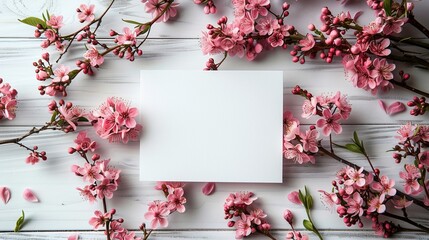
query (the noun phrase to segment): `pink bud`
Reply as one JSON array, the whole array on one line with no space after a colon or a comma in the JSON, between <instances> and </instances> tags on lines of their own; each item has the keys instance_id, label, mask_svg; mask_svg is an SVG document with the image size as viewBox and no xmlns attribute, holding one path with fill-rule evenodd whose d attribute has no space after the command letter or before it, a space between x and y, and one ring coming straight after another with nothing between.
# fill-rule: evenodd
<instances>
[{"instance_id":1,"label":"pink bud","mask_svg":"<svg viewBox=\"0 0 429 240\"><path fill-rule=\"evenodd\" d=\"M48 52L46 52L42 54L42 58L46 61L49 61L49 56L50 56Z\"/></svg>"},{"instance_id":2,"label":"pink bud","mask_svg":"<svg viewBox=\"0 0 429 240\"><path fill-rule=\"evenodd\" d=\"M314 31L315 29L315 25L314 24L310 24L309 23L308 28L310 31Z\"/></svg>"},{"instance_id":3,"label":"pink bud","mask_svg":"<svg viewBox=\"0 0 429 240\"><path fill-rule=\"evenodd\" d=\"M293 217L293 215L291 211L287 209L287 210L284 211L283 216L286 221L291 225L292 225Z\"/></svg>"}]
</instances>

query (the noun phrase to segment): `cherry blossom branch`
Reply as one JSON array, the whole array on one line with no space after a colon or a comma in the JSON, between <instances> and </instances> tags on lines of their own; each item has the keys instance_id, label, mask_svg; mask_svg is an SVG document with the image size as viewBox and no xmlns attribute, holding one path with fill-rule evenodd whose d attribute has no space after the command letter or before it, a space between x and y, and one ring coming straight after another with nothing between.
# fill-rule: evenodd
<instances>
[{"instance_id":1,"label":"cherry blossom branch","mask_svg":"<svg viewBox=\"0 0 429 240\"><path fill-rule=\"evenodd\" d=\"M426 97L429 98L429 93L422 91L411 86L410 86L404 82L397 81L393 79L389 81L393 84L393 85L401 87L416 93L418 94Z\"/></svg>"},{"instance_id":2,"label":"cherry blossom branch","mask_svg":"<svg viewBox=\"0 0 429 240\"><path fill-rule=\"evenodd\" d=\"M343 158L331 152L325 148L320 144L318 147L320 152L336 160L341 163L351 167L355 169L360 169L361 167L351 162L350 162ZM397 189L396 194L397 196L401 197L405 197L407 200L412 201L413 201L413 203L429 211L429 206L426 206L422 201L415 198L398 190ZM372 174L368 172L369 171L363 170L363 173L366 174Z\"/></svg>"},{"instance_id":3,"label":"cherry blossom branch","mask_svg":"<svg viewBox=\"0 0 429 240\"><path fill-rule=\"evenodd\" d=\"M65 53L66 54L69 48L72 44L73 42L80 32L85 31L83 30L89 29L89 27L95 23L97 23L97 25L94 31L92 32L95 34L101 24L103 18L107 13L110 9L115 1L116 0L112 0L108 7L106 9L102 14L101 16L96 19L95 19L80 29L75 32L74 33L63 36L61 36L65 39L70 39L69 44L68 42L67 46L63 52L61 53L56 61L57 64Z\"/></svg>"},{"instance_id":4,"label":"cherry blossom branch","mask_svg":"<svg viewBox=\"0 0 429 240\"><path fill-rule=\"evenodd\" d=\"M410 24L420 31L427 37L429 38L429 30L419 22L415 19L415 17L413 13L409 13L411 14L408 14L408 23Z\"/></svg>"},{"instance_id":5,"label":"cherry blossom branch","mask_svg":"<svg viewBox=\"0 0 429 240\"><path fill-rule=\"evenodd\" d=\"M388 217L389 217L400 220L404 222L406 222L418 228L422 231L428 233L429 233L429 228L422 225L413 221L407 217L404 217L387 212L382 213L382 214ZM414 228L413 231L415 231Z\"/></svg>"}]
</instances>

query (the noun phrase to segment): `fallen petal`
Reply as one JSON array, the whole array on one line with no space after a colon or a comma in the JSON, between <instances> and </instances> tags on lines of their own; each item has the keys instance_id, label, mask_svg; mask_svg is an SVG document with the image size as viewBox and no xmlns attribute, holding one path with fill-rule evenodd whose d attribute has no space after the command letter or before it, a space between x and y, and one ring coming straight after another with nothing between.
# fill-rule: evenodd
<instances>
[{"instance_id":1,"label":"fallen petal","mask_svg":"<svg viewBox=\"0 0 429 240\"><path fill-rule=\"evenodd\" d=\"M384 111L385 112L387 113L386 107L385 103L381 100L378 100L378 102L380 106Z\"/></svg>"},{"instance_id":2,"label":"fallen petal","mask_svg":"<svg viewBox=\"0 0 429 240\"><path fill-rule=\"evenodd\" d=\"M294 191L288 194L288 200L293 203L300 205L302 205L302 201L299 199L299 195L298 191Z\"/></svg>"},{"instance_id":3,"label":"fallen petal","mask_svg":"<svg viewBox=\"0 0 429 240\"><path fill-rule=\"evenodd\" d=\"M28 201L31 202L39 202L39 200L33 191L27 188L26 188L23 193L23 198Z\"/></svg>"},{"instance_id":4,"label":"fallen petal","mask_svg":"<svg viewBox=\"0 0 429 240\"><path fill-rule=\"evenodd\" d=\"M11 193L9 188L5 187L0 187L0 197L4 203L5 204L7 204L11 197Z\"/></svg>"},{"instance_id":5,"label":"fallen petal","mask_svg":"<svg viewBox=\"0 0 429 240\"><path fill-rule=\"evenodd\" d=\"M406 109L405 105L401 102L397 102L399 101L392 103L391 105L387 107L387 112L389 115L393 115L399 113L404 112Z\"/></svg>"},{"instance_id":6,"label":"fallen petal","mask_svg":"<svg viewBox=\"0 0 429 240\"><path fill-rule=\"evenodd\" d=\"M207 183L203 186L202 191L204 195L210 195L214 192L215 188L215 183L213 182L209 182Z\"/></svg>"},{"instance_id":7,"label":"fallen petal","mask_svg":"<svg viewBox=\"0 0 429 240\"><path fill-rule=\"evenodd\" d=\"M70 236L69 235L68 240L78 240L78 234L75 234Z\"/></svg>"}]
</instances>

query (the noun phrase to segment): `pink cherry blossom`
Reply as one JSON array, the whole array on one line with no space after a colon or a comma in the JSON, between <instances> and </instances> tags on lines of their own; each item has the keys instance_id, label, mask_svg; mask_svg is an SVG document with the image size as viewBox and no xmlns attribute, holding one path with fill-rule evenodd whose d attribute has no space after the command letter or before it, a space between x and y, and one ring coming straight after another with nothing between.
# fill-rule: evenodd
<instances>
[{"instance_id":1,"label":"pink cherry blossom","mask_svg":"<svg viewBox=\"0 0 429 240\"><path fill-rule=\"evenodd\" d=\"M95 6L93 4L89 5L89 6L85 4L81 4L79 8L78 9L78 18L80 22L86 22L84 21L90 22L94 20L94 10Z\"/></svg>"},{"instance_id":2,"label":"pink cherry blossom","mask_svg":"<svg viewBox=\"0 0 429 240\"><path fill-rule=\"evenodd\" d=\"M44 33L45 36L48 41L49 39L49 42L54 42L58 36L56 32L55 34L55 31L51 29L47 29Z\"/></svg>"},{"instance_id":3,"label":"pink cherry blossom","mask_svg":"<svg viewBox=\"0 0 429 240\"><path fill-rule=\"evenodd\" d=\"M134 118L138 115L138 111L137 108L133 107L131 108L128 106L122 101L118 101L115 103L115 107L116 113L115 111L115 116L117 123L121 125L125 125L128 128L133 128L136 126L136 122Z\"/></svg>"},{"instance_id":4,"label":"pink cherry blossom","mask_svg":"<svg viewBox=\"0 0 429 240\"><path fill-rule=\"evenodd\" d=\"M377 196L370 200L368 204L368 212L373 212L377 211L378 213L382 213L386 211L386 206L383 204L385 199L385 195L383 194L379 195L381 196Z\"/></svg>"},{"instance_id":5,"label":"pink cherry blossom","mask_svg":"<svg viewBox=\"0 0 429 240\"><path fill-rule=\"evenodd\" d=\"M350 167L348 169L347 167L346 173L349 178L349 179L344 182L345 185L350 186L354 185L355 183L357 187L362 187L366 184L365 175L363 172L363 167L362 167L358 170Z\"/></svg>"},{"instance_id":6,"label":"pink cherry blossom","mask_svg":"<svg viewBox=\"0 0 429 240\"><path fill-rule=\"evenodd\" d=\"M252 204L257 198L253 193L254 192L237 192L236 195L236 197L234 201L234 204L243 204L248 205L248 206Z\"/></svg>"},{"instance_id":7,"label":"pink cherry blossom","mask_svg":"<svg viewBox=\"0 0 429 240\"><path fill-rule=\"evenodd\" d=\"M3 116L4 117L9 120L13 120L16 117L17 101L16 99L8 95L7 95L0 98L0 120Z\"/></svg>"},{"instance_id":8,"label":"pink cherry blossom","mask_svg":"<svg viewBox=\"0 0 429 240\"><path fill-rule=\"evenodd\" d=\"M300 40L299 43L300 48L301 46L301 51L307 51L313 48L315 44L314 36L311 34L307 34L305 39Z\"/></svg>"},{"instance_id":9,"label":"pink cherry blossom","mask_svg":"<svg viewBox=\"0 0 429 240\"><path fill-rule=\"evenodd\" d=\"M282 35L279 31L275 31L267 40L273 48L281 46L284 44L284 35Z\"/></svg>"},{"instance_id":10,"label":"pink cherry blossom","mask_svg":"<svg viewBox=\"0 0 429 240\"><path fill-rule=\"evenodd\" d=\"M59 112L61 116L60 117L64 120L71 126L73 130L76 130L76 126L77 122L78 119L83 116L83 112L82 109L73 107L70 108L65 104L58 108L58 112Z\"/></svg>"},{"instance_id":11,"label":"pink cherry blossom","mask_svg":"<svg viewBox=\"0 0 429 240\"><path fill-rule=\"evenodd\" d=\"M303 104L302 109L303 112L301 116L304 118L308 119L309 118L317 113L317 106L318 102L316 97L313 97L309 100L305 100Z\"/></svg>"},{"instance_id":12,"label":"pink cherry blossom","mask_svg":"<svg viewBox=\"0 0 429 240\"><path fill-rule=\"evenodd\" d=\"M303 144L303 150L305 151L309 151L313 153L317 153L318 151L318 140L319 134L317 130L315 129L310 129L306 131L305 134L303 133L300 134L300 140Z\"/></svg>"},{"instance_id":13,"label":"pink cherry blossom","mask_svg":"<svg viewBox=\"0 0 429 240\"><path fill-rule=\"evenodd\" d=\"M91 185L87 185L83 188L76 188L80 193L83 198L89 201L90 204L94 203L96 200L96 198L93 192Z\"/></svg>"},{"instance_id":14,"label":"pink cherry blossom","mask_svg":"<svg viewBox=\"0 0 429 240\"><path fill-rule=\"evenodd\" d=\"M94 45L89 45L88 49L83 56L86 59L90 61L90 65L95 67L98 66L102 65L104 61L104 57L100 54Z\"/></svg>"},{"instance_id":15,"label":"pink cherry blossom","mask_svg":"<svg viewBox=\"0 0 429 240\"><path fill-rule=\"evenodd\" d=\"M363 210L362 206L363 204L363 200L359 193L357 192L355 192L352 196L352 197L347 199L347 204L348 206L347 213L353 215L362 216L363 214Z\"/></svg>"},{"instance_id":16,"label":"pink cherry blossom","mask_svg":"<svg viewBox=\"0 0 429 240\"><path fill-rule=\"evenodd\" d=\"M409 194L413 194L413 192L419 192L422 188L417 179L421 177L421 175L420 170L413 165L406 164L405 167L405 171L404 173L403 171L399 172L400 179L401 177L404 181L405 179L404 188L405 193Z\"/></svg>"},{"instance_id":17,"label":"pink cherry blossom","mask_svg":"<svg viewBox=\"0 0 429 240\"><path fill-rule=\"evenodd\" d=\"M266 18L261 18L256 20L256 24L255 28L259 33L261 35L270 35L272 34L274 30L278 29L280 26L277 20L273 18L269 17L264 17Z\"/></svg>"},{"instance_id":18,"label":"pink cherry blossom","mask_svg":"<svg viewBox=\"0 0 429 240\"><path fill-rule=\"evenodd\" d=\"M385 24L384 22L383 32L385 35L389 35L393 33L399 33L402 31L402 27L407 20L407 18L396 19L390 16L389 15L386 19Z\"/></svg>"},{"instance_id":19,"label":"pink cherry blossom","mask_svg":"<svg viewBox=\"0 0 429 240\"><path fill-rule=\"evenodd\" d=\"M55 29L59 29L64 25L63 22L63 16L61 16L51 15L48 21L46 22L48 26L49 26Z\"/></svg>"},{"instance_id":20,"label":"pink cherry blossom","mask_svg":"<svg viewBox=\"0 0 429 240\"><path fill-rule=\"evenodd\" d=\"M403 142L410 138L414 135L415 127L414 125L413 127L409 121L406 125L402 125L398 131L396 132L400 135L398 136L394 136L401 142Z\"/></svg>"},{"instance_id":21,"label":"pink cherry blossom","mask_svg":"<svg viewBox=\"0 0 429 240\"><path fill-rule=\"evenodd\" d=\"M99 228L100 226L104 226L106 223L111 217L111 213L109 212L103 214L101 211L97 210L94 213L95 216L90 218L89 222L90 226L91 224L95 230Z\"/></svg>"},{"instance_id":22,"label":"pink cherry blossom","mask_svg":"<svg viewBox=\"0 0 429 240\"><path fill-rule=\"evenodd\" d=\"M337 121L341 119L341 115L338 113L332 114L330 110L328 109L324 109L322 113L324 117L324 119L319 119L316 124L318 128L322 128L322 131L325 136L330 136L332 129L336 134L340 134L342 132L342 128L340 124Z\"/></svg>"},{"instance_id":23,"label":"pink cherry blossom","mask_svg":"<svg viewBox=\"0 0 429 240\"><path fill-rule=\"evenodd\" d=\"M87 182L92 183L96 181L100 181L104 179L104 177L101 173L100 175L100 170L97 165L94 165L94 166L88 163L85 163L84 167L78 169L78 173L82 176L83 176L83 180Z\"/></svg>"},{"instance_id":24,"label":"pink cherry blossom","mask_svg":"<svg viewBox=\"0 0 429 240\"><path fill-rule=\"evenodd\" d=\"M238 220L235 225L236 225L236 233L235 238L237 239L241 239L245 237L250 235L252 231L251 228L251 217L246 215L243 213L242 212L241 219Z\"/></svg>"},{"instance_id":25,"label":"pink cherry blossom","mask_svg":"<svg viewBox=\"0 0 429 240\"><path fill-rule=\"evenodd\" d=\"M284 151L284 157L287 159L291 159L295 161L300 164L302 164L310 162L315 163L314 157L309 155L305 153L301 144L298 144L290 146L287 141L286 143L285 141L285 145L286 149Z\"/></svg>"},{"instance_id":26,"label":"pink cherry blossom","mask_svg":"<svg viewBox=\"0 0 429 240\"><path fill-rule=\"evenodd\" d=\"M413 202L412 200L410 201L408 201L405 197L401 197L395 196L392 200L392 202L395 208L397 209L401 209L409 207Z\"/></svg>"},{"instance_id":27,"label":"pink cherry blossom","mask_svg":"<svg viewBox=\"0 0 429 240\"><path fill-rule=\"evenodd\" d=\"M298 205L302 205L302 201L299 198L299 192L297 191L293 191L289 193L288 196L287 195L289 201Z\"/></svg>"},{"instance_id":28,"label":"pink cherry blossom","mask_svg":"<svg viewBox=\"0 0 429 240\"><path fill-rule=\"evenodd\" d=\"M31 189L27 188L25 190L24 188L23 194L23 198L27 201L35 203L40 201L39 200L36 195Z\"/></svg>"},{"instance_id":29,"label":"pink cherry blossom","mask_svg":"<svg viewBox=\"0 0 429 240\"><path fill-rule=\"evenodd\" d=\"M170 211L168 207L168 203L164 202L156 201L153 202L149 204L148 212L144 214L145 219L149 221L151 221L151 228L155 230L158 226L158 225L162 227L167 227L168 225L168 220L167 218L170 213Z\"/></svg>"},{"instance_id":30,"label":"pink cherry blossom","mask_svg":"<svg viewBox=\"0 0 429 240\"><path fill-rule=\"evenodd\" d=\"M287 111L283 113L283 129L284 139L285 141L289 141L293 139L295 139L296 135L299 134L299 130L298 125L299 125L299 121L295 118L294 117L291 112Z\"/></svg>"},{"instance_id":31,"label":"pink cherry blossom","mask_svg":"<svg viewBox=\"0 0 429 240\"><path fill-rule=\"evenodd\" d=\"M245 9L248 10L250 10L250 16L254 19L255 19L259 16L257 15L266 16L267 16L268 12L267 8L266 7L270 4L270 0L248 0L246 6L245 4Z\"/></svg>"},{"instance_id":32,"label":"pink cherry blossom","mask_svg":"<svg viewBox=\"0 0 429 240\"><path fill-rule=\"evenodd\" d=\"M91 140L87 135L87 133L88 132L84 131L79 132L79 133L74 141L79 147L81 150L85 151L89 151L94 152L96 147L96 142Z\"/></svg>"},{"instance_id":33,"label":"pink cherry blossom","mask_svg":"<svg viewBox=\"0 0 429 240\"><path fill-rule=\"evenodd\" d=\"M262 221L261 220L267 217L267 213L266 215L263 210L259 208L255 208L257 209L252 210L250 213L251 218L253 222L257 225L261 225Z\"/></svg>"},{"instance_id":34,"label":"pink cherry blossom","mask_svg":"<svg viewBox=\"0 0 429 240\"><path fill-rule=\"evenodd\" d=\"M325 191L321 190L318 191L321 193L322 202L326 205L325 206L332 210L336 204L339 204L339 200L340 201L336 193L329 193Z\"/></svg>"},{"instance_id":35,"label":"pink cherry blossom","mask_svg":"<svg viewBox=\"0 0 429 240\"><path fill-rule=\"evenodd\" d=\"M370 76L376 79L379 83L383 81L384 80L389 80L393 79L393 75L392 72L395 68L396 67L394 64L390 64L384 59L376 58L373 62L374 70L372 70Z\"/></svg>"},{"instance_id":36,"label":"pink cherry blossom","mask_svg":"<svg viewBox=\"0 0 429 240\"><path fill-rule=\"evenodd\" d=\"M101 199L105 198L110 199L113 197L113 192L117 190L117 183L113 183L108 179L104 178L101 183L97 186L96 191L97 189L97 197Z\"/></svg>"},{"instance_id":37,"label":"pink cherry blossom","mask_svg":"<svg viewBox=\"0 0 429 240\"><path fill-rule=\"evenodd\" d=\"M40 158L39 160L39 154L38 156L37 152L32 152L28 155L30 156L27 156L26 161L27 164L29 164L33 165L39 162Z\"/></svg>"},{"instance_id":38,"label":"pink cherry blossom","mask_svg":"<svg viewBox=\"0 0 429 240\"><path fill-rule=\"evenodd\" d=\"M126 27L122 29L124 33L117 36L115 40L116 40L117 44L122 45L134 45L136 44L136 40L137 34L136 30L133 31L131 30L127 27Z\"/></svg>"},{"instance_id":39,"label":"pink cherry blossom","mask_svg":"<svg viewBox=\"0 0 429 240\"><path fill-rule=\"evenodd\" d=\"M69 79L70 68L69 67L64 65L60 65L59 67L54 70L54 72L55 78L51 81L56 82L67 82Z\"/></svg>"},{"instance_id":40,"label":"pink cherry blossom","mask_svg":"<svg viewBox=\"0 0 429 240\"><path fill-rule=\"evenodd\" d=\"M379 182L374 182L371 184L371 188L383 194L385 194L388 196L395 196L396 192L396 189L394 188L395 182L393 179L390 179L386 176L381 176Z\"/></svg>"},{"instance_id":41,"label":"pink cherry blossom","mask_svg":"<svg viewBox=\"0 0 429 240\"><path fill-rule=\"evenodd\" d=\"M171 211L177 210L177 212L181 213L185 212L185 208L184 204L185 204L187 200L183 197L184 193L183 189L181 188L175 188L177 189L170 188L169 190L169 194L167 197L168 202L168 206Z\"/></svg>"},{"instance_id":42,"label":"pink cherry blossom","mask_svg":"<svg viewBox=\"0 0 429 240\"><path fill-rule=\"evenodd\" d=\"M160 15L164 10L166 6L166 1L162 0L149 0L145 1L145 8L147 13L152 13L152 14L154 18ZM172 3L169 9L156 21L159 22L161 21L166 22L171 17L175 17L177 14L177 9L176 9L179 4L177 3Z\"/></svg>"},{"instance_id":43,"label":"pink cherry blossom","mask_svg":"<svg viewBox=\"0 0 429 240\"><path fill-rule=\"evenodd\" d=\"M340 112L341 117L344 119L348 119L350 115L352 109L351 106L348 101L346 95L342 95L341 92L338 91L330 100L330 102L333 102Z\"/></svg>"},{"instance_id":44,"label":"pink cherry blossom","mask_svg":"<svg viewBox=\"0 0 429 240\"><path fill-rule=\"evenodd\" d=\"M369 50L374 54L380 56L386 56L390 55L391 51L392 50L388 49L389 45L390 45L390 41L388 38L384 38L384 39L378 42L372 40L369 46Z\"/></svg>"}]
</instances>

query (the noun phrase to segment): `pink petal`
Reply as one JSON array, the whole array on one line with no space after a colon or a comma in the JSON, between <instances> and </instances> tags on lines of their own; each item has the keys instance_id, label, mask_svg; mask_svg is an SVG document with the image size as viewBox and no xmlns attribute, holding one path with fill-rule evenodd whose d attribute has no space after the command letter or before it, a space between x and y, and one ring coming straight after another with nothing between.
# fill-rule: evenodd
<instances>
[{"instance_id":1,"label":"pink petal","mask_svg":"<svg viewBox=\"0 0 429 240\"><path fill-rule=\"evenodd\" d=\"M389 115L393 115L399 113L404 112L406 109L405 105L401 102L397 102L399 101L392 103L391 105L387 107L387 112Z\"/></svg>"},{"instance_id":2,"label":"pink petal","mask_svg":"<svg viewBox=\"0 0 429 240\"><path fill-rule=\"evenodd\" d=\"M302 205L302 203L300 199L299 200L299 195L298 191L294 191L288 194L288 200L292 202L293 203L300 205Z\"/></svg>"},{"instance_id":3,"label":"pink petal","mask_svg":"<svg viewBox=\"0 0 429 240\"><path fill-rule=\"evenodd\" d=\"M381 100L378 100L378 102L380 106L384 111L385 112L387 113L386 107L385 103Z\"/></svg>"},{"instance_id":4,"label":"pink petal","mask_svg":"<svg viewBox=\"0 0 429 240\"><path fill-rule=\"evenodd\" d=\"M0 197L4 203L5 204L7 204L11 197L10 189L6 187L0 187Z\"/></svg>"},{"instance_id":5,"label":"pink petal","mask_svg":"<svg viewBox=\"0 0 429 240\"><path fill-rule=\"evenodd\" d=\"M31 202L39 202L39 200L33 191L27 188L26 188L23 193L23 198L28 201Z\"/></svg>"},{"instance_id":6,"label":"pink petal","mask_svg":"<svg viewBox=\"0 0 429 240\"><path fill-rule=\"evenodd\" d=\"M203 194L209 196L207 195L211 195L214 192L215 188L215 183L211 182L209 182L205 184L202 189Z\"/></svg>"},{"instance_id":7,"label":"pink petal","mask_svg":"<svg viewBox=\"0 0 429 240\"><path fill-rule=\"evenodd\" d=\"M78 240L78 236L79 238L78 234L75 234L70 236L69 235L68 240Z\"/></svg>"},{"instance_id":8,"label":"pink petal","mask_svg":"<svg viewBox=\"0 0 429 240\"><path fill-rule=\"evenodd\" d=\"M353 18L354 21L357 21L359 17L363 14L363 11L358 11Z\"/></svg>"}]
</instances>

